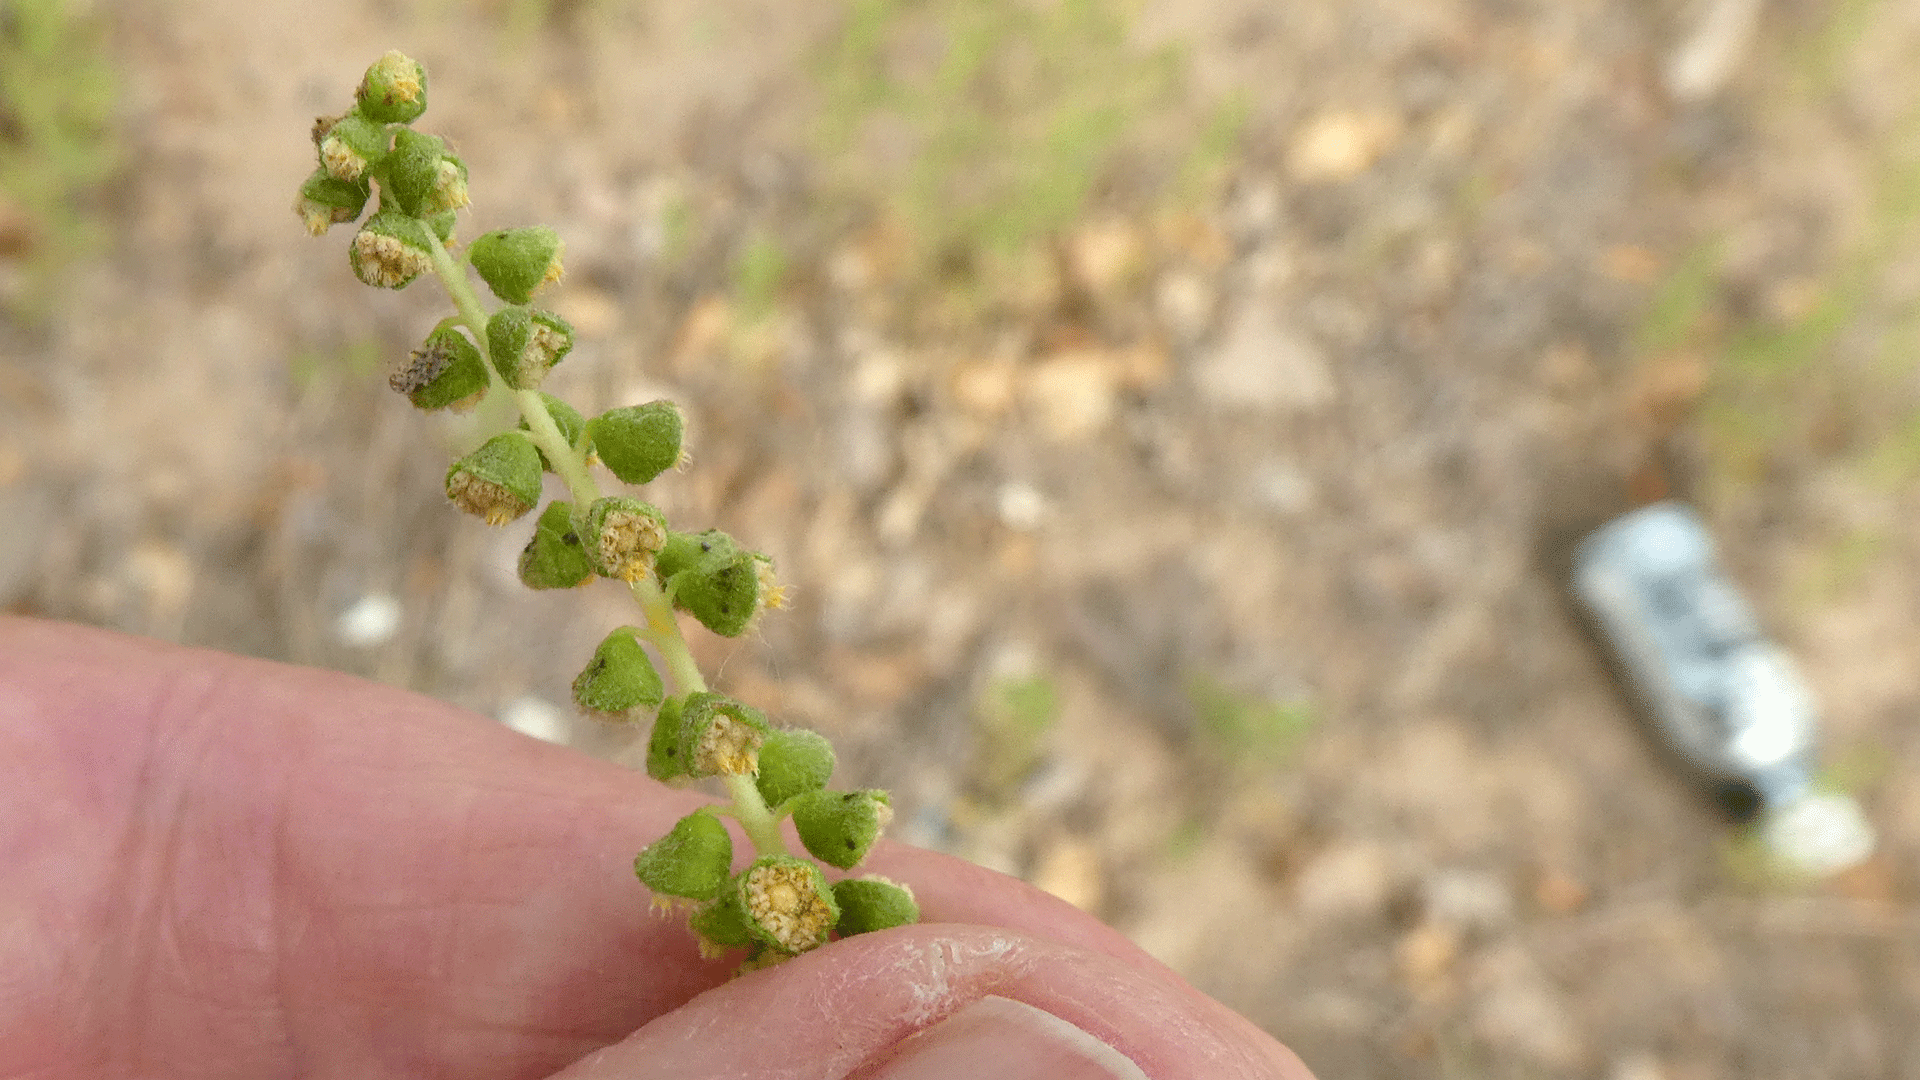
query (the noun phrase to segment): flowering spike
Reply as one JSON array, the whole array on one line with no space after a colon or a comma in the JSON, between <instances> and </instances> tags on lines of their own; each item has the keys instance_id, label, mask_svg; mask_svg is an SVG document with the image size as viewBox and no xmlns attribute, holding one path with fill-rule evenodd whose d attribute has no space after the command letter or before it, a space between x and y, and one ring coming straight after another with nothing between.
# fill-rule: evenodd
<instances>
[{"instance_id":1,"label":"flowering spike","mask_svg":"<svg viewBox=\"0 0 1920 1080\"><path fill-rule=\"evenodd\" d=\"M611 721L633 720L644 710L651 710L663 702L664 683L631 627L620 627L608 634L597 648L593 657L572 683L572 695L577 706L595 718Z\"/></svg>"},{"instance_id":2,"label":"flowering spike","mask_svg":"<svg viewBox=\"0 0 1920 1080\"><path fill-rule=\"evenodd\" d=\"M835 766L835 755L830 742L817 732L804 729L777 730L767 736L760 750L756 784L765 802L770 806L776 807L794 797L822 789L830 778Z\"/></svg>"},{"instance_id":3,"label":"flowering spike","mask_svg":"<svg viewBox=\"0 0 1920 1080\"><path fill-rule=\"evenodd\" d=\"M571 504L556 500L548 505L536 523L535 532L522 552L517 566L519 579L531 589L570 588L584 583L594 575L586 551L573 525Z\"/></svg>"},{"instance_id":4,"label":"flowering spike","mask_svg":"<svg viewBox=\"0 0 1920 1080\"><path fill-rule=\"evenodd\" d=\"M841 913L835 930L843 937L915 923L919 920L920 912L911 890L905 885L874 875L834 883L832 893Z\"/></svg>"},{"instance_id":5,"label":"flowering spike","mask_svg":"<svg viewBox=\"0 0 1920 1080\"><path fill-rule=\"evenodd\" d=\"M450 407L463 412L475 404L488 388L489 376L477 348L464 333L447 324L437 329L410 355L406 366L389 377L389 387L406 395L415 407L426 410Z\"/></svg>"},{"instance_id":6,"label":"flowering spike","mask_svg":"<svg viewBox=\"0 0 1920 1080\"><path fill-rule=\"evenodd\" d=\"M431 244L426 226L416 219L393 211L380 210L363 224L349 249L350 263L356 275L367 285L399 290L432 268Z\"/></svg>"},{"instance_id":7,"label":"flowering spike","mask_svg":"<svg viewBox=\"0 0 1920 1080\"><path fill-rule=\"evenodd\" d=\"M588 423L599 458L621 480L633 484L646 484L680 461L684 422L682 411L673 402L661 400L640 405L613 409L598 416Z\"/></svg>"},{"instance_id":8,"label":"flowering spike","mask_svg":"<svg viewBox=\"0 0 1920 1080\"><path fill-rule=\"evenodd\" d=\"M423 66L397 50L387 52L367 70L356 92L358 111L366 117L380 122L411 123L425 111L427 76Z\"/></svg>"},{"instance_id":9,"label":"flowering spike","mask_svg":"<svg viewBox=\"0 0 1920 1080\"><path fill-rule=\"evenodd\" d=\"M655 893L697 900L713 900L727 886L731 872L732 844L726 828L710 810L703 808L679 820L665 836L641 851L635 860L635 873Z\"/></svg>"},{"instance_id":10,"label":"flowering spike","mask_svg":"<svg viewBox=\"0 0 1920 1080\"><path fill-rule=\"evenodd\" d=\"M456 461L449 470L445 484L448 497L463 510L483 518L491 525L504 525L530 510L540 497L541 489L538 455L529 438L522 432L508 431L495 436L473 452Z\"/></svg>"},{"instance_id":11,"label":"flowering spike","mask_svg":"<svg viewBox=\"0 0 1920 1080\"><path fill-rule=\"evenodd\" d=\"M797 954L824 944L841 915L818 867L810 862L787 855L769 855L760 858L734 880L750 934L768 946L786 954Z\"/></svg>"},{"instance_id":12,"label":"flowering spike","mask_svg":"<svg viewBox=\"0 0 1920 1080\"><path fill-rule=\"evenodd\" d=\"M441 137L402 127L395 133L392 150L381 164L376 176L383 184L383 196L390 196L399 209L412 216L421 217L437 214L457 207L442 201L442 187L447 181L442 167L448 161L446 143ZM456 175L460 190L464 194L464 178Z\"/></svg>"},{"instance_id":13,"label":"flowering spike","mask_svg":"<svg viewBox=\"0 0 1920 1080\"><path fill-rule=\"evenodd\" d=\"M603 497L590 505L585 518L583 535L588 555L596 571L605 576L631 582L640 580L647 575L667 535L665 518L657 508L640 500L625 496Z\"/></svg>"},{"instance_id":14,"label":"flowering spike","mask_svg":"<svg viewBox=\"0 0 1920 1080\"><path fill-rule=\"evenodd\" d=\"M682 707L678 749L688 775L696 778L717 775L751 775L757 771L759 751L771 728L758 710L716 693L703 691L688 695Z\"/></svg>"},{"instance_id":15,"label":"flowering spike","mask_svg":"<svg viewBox=\"0 0 1920 1080\"><path fill-rule=\"evenodd\" d=\"M565 320L549 312L522 306L508 306L495 313L488 321L487 331L490 358L503 380L516 389L536 389L552 366L560 361L573 348L573 329Z\"/></svg>"},{"instance_id":16,"label":"flowering spike","mask_svg":"<svg viewBox=\"0 0 1920 1080\"><path fill-rule=\"evenodd\" d=\"M562 259L564 244L553 229L543 226L498 230L478 236L468 247L468 260L496 296L507 303L525 304L539 287L561 280L564 273Z\"/></svg>"},{"instance_id":17,"label":"flowering spike","mask_svg":"<svg viewBox=\"0 0 1920 1080\"><path fill-rule=\"evenodd\" d=\"M348 181L333 177L323 168L319 168L302 184L295 208L312 236L322 235L333 225L354 221L359 217L370 195L370 188L364 180Z\"/></svg>"},{"instance_id":18,"label":"flowering spike","mask_svg":"<svg viewBox=\"0 0 1920 1080\"><path fill-rule=\"evenodd\" d=\"M387 126L356 113L349 113L340 117L315 121L313 136L322 170L334 178L345 182L362 183L383 164L389 153L391 137Z\"/></svg>"},{"instance_id":19,"label":"flowering spike","mask_svg":"<svg viewBox=\"0 0 1920 1080\"><path fill-rule=\"evenodd\" d=\"M656 573L671 586L675 605L692 614L710 630L731 638L744 632L772 594L763 592L771 564L765 555L740 548L732 537L718 529L696 534L670 533L656 560Z\"/></svg>"},{"instance_id":20,"label":"flowering spike","mask_svg":"<svg viewBox=\"0 0 1920 1080\"><path fill-rule=\"evenodd\" d=\"M880 790L841 792L821 790L800 796L793 803L792 816L805 849L824 862L841 869L849 869L863 860L892 816L889 794Z\"/></svg>"},{"instance_id":21,"label":"flowering spike","mask_svg":"<svg viewBox=\"0 0 1920 1080\"><path fill-rule=\"evenodd\" d=\"M681 720L685 698L673 697L665 700L660 707L650 736L646 770L651 778L664 782L687 777L686 754L680 748Z\"/></svg>"}]
</instances>

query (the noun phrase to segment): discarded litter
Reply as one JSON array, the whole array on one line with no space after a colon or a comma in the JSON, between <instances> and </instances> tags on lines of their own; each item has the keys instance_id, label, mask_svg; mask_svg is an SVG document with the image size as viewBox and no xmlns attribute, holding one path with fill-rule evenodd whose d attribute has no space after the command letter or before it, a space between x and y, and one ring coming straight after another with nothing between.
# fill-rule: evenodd
<instances>
[{"instance_id":1,"label":"discarded litter","mask_svg":"<svg viewBox=\"0 0 1920 1080\"><path fill-rule=\"evenodd\" d=\"M1750 608L1719 565L1712 540L1697 513L1671 500L1642 507L1612 520L1577 544L1572 587L1608 643L1659 736L1722 795L1758 814L1761 837L1776 855L1806 872L1828 874L1869 857L1875 838L1855 799L1815 787L1818 758L1817 712L1811 695L1787 654L1765 636Z\"/></svg>"}]
</instances>

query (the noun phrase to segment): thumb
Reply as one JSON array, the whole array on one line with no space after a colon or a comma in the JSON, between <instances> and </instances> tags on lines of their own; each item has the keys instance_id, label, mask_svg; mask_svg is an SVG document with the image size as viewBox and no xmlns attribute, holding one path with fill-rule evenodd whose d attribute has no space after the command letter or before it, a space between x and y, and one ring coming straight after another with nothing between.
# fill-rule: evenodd
<instances>
[{"instance_id":1,"label":"thumb","mask_svg":"<svg viewBox=\"0 0 1920 1080\"><path fill-rule=\"evenodd\" d=\"M983 1076L1004 1080L1312 1080L1300 1061L1265 1033L1162 969L998 928L954 924L923 924L850 938L710 990L561 1073L557 1080L721 1080L931 1080Z\"/></svg>"}]
</instances>

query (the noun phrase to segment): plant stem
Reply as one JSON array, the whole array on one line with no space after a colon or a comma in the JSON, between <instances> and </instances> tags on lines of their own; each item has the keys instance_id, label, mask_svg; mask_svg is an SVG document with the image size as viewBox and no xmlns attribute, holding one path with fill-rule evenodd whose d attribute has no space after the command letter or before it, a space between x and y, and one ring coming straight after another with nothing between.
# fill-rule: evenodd
<instances>
[{"instance_id":1,"label":"plant stem","mask_svg":"<svg viewBox=\"0 0 1920 1080\"><path fill-rule=\"evenodd\" d=\"M754 845L756 856L789 853L777 822L762 798L752 775L728 775L724 779L733 801L732 812Z\"/></svg>"},{"instance_id":2,"label":"plant stem","mask_svg":"<svg viewBox=\"0 0 1920 1080\"><path fill-rule=\"evenodd\" d=\"M656 647L680 694L699 692L708 688L680 630L672 601L655 577L645 577L630 583L630 592L647 617L643 635ZM576 506L586 507L602 496L588 469L585 454L566 440L537 390L519 389L511 392L532 438L568 488ZM492 390L506 389L488 355L487 325L489 314L462 267L456 264L440 240L428 231L434 269L483 356ZM727 776L726 785L733 800L732 811L752 841L759 856L787 851L777 820L765 804L751 776Z\"/></svg>"}]
</instances>

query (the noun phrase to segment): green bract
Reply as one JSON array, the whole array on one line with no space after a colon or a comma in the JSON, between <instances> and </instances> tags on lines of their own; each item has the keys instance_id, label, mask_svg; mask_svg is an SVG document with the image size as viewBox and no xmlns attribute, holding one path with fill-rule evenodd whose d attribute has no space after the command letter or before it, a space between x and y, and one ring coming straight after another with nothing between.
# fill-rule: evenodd
<instances>
[{"instance_id":1,"label":"green bract","mask_svg":"<svg viewBox=\"0 0 1920 1080\"><path fill-rule=\"evenodd\" d=\"M652 505L628 496L612 496L596 500L588 509L583 525L583 542L596 571L605 576L632 582L646 577L656 554L665 541L667 533L664 515Z\"/></svg>"},{"instance_id":2,"label":"green bract","mask_svg":"<svg viewBox=\"0 0 1920 1080\"><path fill-rule=\"evenodd\" d=\"M592 569L582 543L572 524L572 504L556 500L548 505L537 521L534 533L521 554L517 567L520 580L531 589L571 588L592 578Z\"/></svg>"},{"instance_id":3,"label":"green bract","mask_svg":"<svg viewBox=\"0 0 1920 1080\"><path fill-rule=\"evenodd\" d=\"M729 948L740 948L755 945L756 941L740 902L737 883L731 882L722 895L697 908L689 918L689 927L703 940L702 954L717 956Z\"/></svg>"},{"instance_id":4,"label":"green bract","mask_svg":"<svg viewBox=\"0 0 1920 1080\"><path fill-rule=\"evenodd\" d=\"M797 797L792 805L792 816L801 840L807 850L822 861L841 869L849 869L863 860L891 817L890 798L884 790L866 790L850 792L818 791Z\"/></svg>"},{"instance_id":5,"label":"green bract","mask_svg":"<svg viewBox=\"0 0 1920 1080\"><path fill-rule=\"evenodd\" d=\"M543 226L488 232L473 240L468 249L468 260L496 296L507 303L526 304L533 292L542 286L560 280L563 274L562 257L564 245L555 231Z\"/></svg>"},{"instance_id":6,"label":"green bract","mask_svg":"<svg viewBox=\"0 0 1920 1080\"><path fill-rule=\"evenodd\" d=\"M495 436L473 452L457 460L449 469L445 484L448 497L463 510L483 518L491 525L503 525L529 511L541 495L541 486L538 454L526 434L510 430Z\"/></svg>"},{"instance_id":7,"label":"green bract","mask_svg":"<svg viewBox=\"0 0 1920 1080\"><path fill-rule=\"evenodd\" d=\"M673 697L665 700L659 709L650 737L646 768L648 776L663 782L684 778L688 775L685 756L680 749L680 734L684 698Z\"/></svg>"},{"instance_id":8,"label":"green bract","mask_svg":"<svg viewBox=\"0 0 1920 1080\"><path fill-rule=\"evenodd\" d=\"M370 195L370 188L365 180L348 181L335 178L323 167L316 170L301 187L296 207L311 236L323 235L331 225L354 221L359 217Z\"/></svg>"},{"instance_id":9,"label":"green bract","mask_svg":"<svg viewBox=\"0 0 1920 1080\"><path fill-rule=\"evenodd\" d=\"M349 250L350 264L360 280L371 286L398 289L403 288L417 277L432 270L432 241L425 225L415 218L398 212L382 209L367 220L356 235Z\"/></svg>"},{"instance_id":10,"label":"green bract","mask_svg":"<svg viewBox=\"0 0 1920 1080\"><path fill-rule=\"evenodd\" d=\"M686 773L695 778L718 775L751 775L758 769L758 752L771 729L761 711L717 693L704 691L689 694L682 705L677 750Z\"/></svg>"},{"instance_id":11,"label":"green bract","mask_svg":"<svg viewBox=\"0 0 1920 1080\"><path fill-rule=\"evenodd\" d=\"M422 65L395 49L386 53L374 64L368 68L356 92L358 110L366 117L381 122L408 123L418 118L426 108L426 73Z\"/></svg>"},{"instance_id":12,"label":"green bract","mask_svg":"<svg viewBox=\"0 0 1920 1080\"><path fill-rule=\"evenodd\" d=\"M590 714L605 720L632 720L643 710L650 710L663 701L664 683L631 627L620 627L608 634L597 648L593 657L572 683L572 694L576 705Z\"/></svg>"},{"instance_id":13,"label":"green bract","mask_svg":"<svg viewBox=\"0 0 1920 1080\"><path fill-rule=\"evenodd\" d=\"M342 181L361 182L382 164L389 151L390 139L388 126L355 113L348 114L316 126L315 137L321 168L329 175Z\"/></svg>"},{"instance_id":14,"label":"green bract","mask_svg":"<svg viewBox=\"0 0 1920 1080\"><path fill-rule=\"evenodd\" d=\"M731 872L732 844L726 828L710 810L701 809L679 820L666 836L641 851L634 861L636 876L655 893L697 900L710 900L719 895L728 883Z\"/></svg>"},{"instance_id":15,"label":"green bract","mask_svg":"<svg viewBox=\"0 0 1920 1080\"><path fill-rule=\"evenodd\" d=\"M580 412L567 403L541 391L540 395L546 406L548 413L563 437L570 446L579 447L581 434L586 424ZM554 471L543 450L540 458L544 469ZM518 426L521 430L531 430L528 422L523 417Z\"/></svg>"},{"instance_id":16,"label":"green bract","mask_svg":"<svg viewBox=\"0 0 1920 1080\"><path fill-rule=\"evenodd\" d=\"M680 407L668 401L654 401L642 405L612 409L594 418L588 425L600 460L620 479L630 484L646 484L680 461L684 423Z\"/></svg>"},{"instance_id":17,"label":"green bract","mask_svg":"<svg viewBox=\"0 0 1920 1080\"><path fill-rule=\"evenodd\" d=\"M509 306L495 313L488 321L487 332L490 358L496 370L508 385L517 389L536 389L547 373L573 347L573 332L569 323L552 313L523 306Z\"/></svg>"},{"instance_id":18,"label":"green bract","mask_svg":"<svg viewBox=\"0 0 1920 1080\"><path fill-rule=\"evenodd\" d=\"M740 548L732 537L718 529L695 534L670 533L656 560L656 572L672 590L675 605L692 614L710 630L723 636L736 637L748 627L771 590L771 560L759 553Z\"/></svg>"},{"instance_id":19,"label":"green bract","mask_svg":"<svg viewBox=\"0 0 1920 1080\"><path fill-rule=\"evenodd\" d=\"M777 730L768 735L760 748L756 784L768 806L777 807L791 798L822 789L830 778L835 766L835 755L830 742L816 732L804 729Z\"/></svg>"},{"instance_id":20,"label":"green bract","mask_svg":"<svg viewBox=\"0 0 1920 1080\"><path fill-rule=\"evenodd\" d=\"M383 198L391 198L398 208L409 215L424 216L440 213L464 204L444 204L438 194L443 181L443 164L447 164L446 143L439 137L402 127L395 133L392 149L381 165L376 178L382 182Z\"/></svg>"},{"instance_id":21,"label":"green bract","mask_svg":"<svg viewBox=\"0 0 1920 1080\"><path fill-rule=\"evenodd\" d=\"M840 911L818 867L808 861L785 855L762 856L735 879L735 891L752 937L786 954L797 954L824 944L839 919Z\"/></svg>"},{"instance_id":22,"label":"green bract","mask_svg":"<svg viewBox=\"0 0 1920 1080\"><path fill-rule=\"evenodd\" d=\"M910 888L874 875L837 882L832 887L832 895L842 911L835 930L843 937L915 923L919 920L920 913Z\"/></svg>"},{"instance_id":23,"label":"green bract","mask_svg":"<svg viewBox=\"0 0 1920 1080\"><path fill-rule=\"evenodd\" d=\"M469 404L488 388L489 377L478 350L465 334L450 326L442 326L411 353L407 365L389 377L390 388L406 395L414 406L427 410Z\"/></svg>"}]
</instances>

